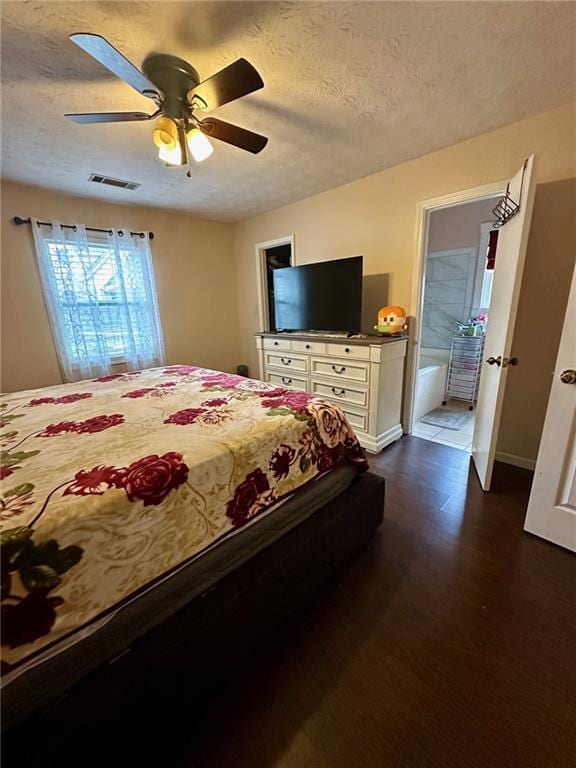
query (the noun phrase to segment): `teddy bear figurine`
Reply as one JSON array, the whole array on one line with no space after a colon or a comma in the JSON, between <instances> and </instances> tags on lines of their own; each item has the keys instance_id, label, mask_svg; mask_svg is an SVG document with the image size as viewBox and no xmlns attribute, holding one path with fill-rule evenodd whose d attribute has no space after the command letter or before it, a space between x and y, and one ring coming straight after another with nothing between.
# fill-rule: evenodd
<instances>
[{"instance_id":1,"label":"teddy bear figurine","mask_svg":"<svg viewBox=\"0 0 576 768\"><path fill-rule=\"evenodd\" d=\"M401 334L406 331L407 327L406 320L406 311L401 306L385 306L380 309L378 313L378 324L374 327L380 334L389 335Z\"/></svg>"}]
</instances>

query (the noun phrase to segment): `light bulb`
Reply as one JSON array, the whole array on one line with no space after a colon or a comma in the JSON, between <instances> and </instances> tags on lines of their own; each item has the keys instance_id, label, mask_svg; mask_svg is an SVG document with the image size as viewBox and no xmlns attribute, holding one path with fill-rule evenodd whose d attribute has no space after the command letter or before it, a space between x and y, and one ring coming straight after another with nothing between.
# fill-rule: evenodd
<instances>
[{"instance_id":1,"label":"light bulb","mask_svg":"<svg viewBox=\"0 0 576 768\"><path fill-rule=\"evenodd\" d=\"M165 146L161 146L159 150L159 159L169 165L182 165L182 151L179 143L177 143L175 147L171 149Z\"/></svg>"},{"instance_id":2,"label":"light bulb","mask_svg":"<svg viewBox=\"0 0 576 768\"><path fill-rule=\"evenodd\" d=\"M171 150L178 146L178 128L175 122L171 118L163 116L159 118L153 131L153 141L158 148L165 148Z\"/></svg>"},{"instance_id":3,"label":"light bulb","mask_svg":"<svg viewBox=\"0 0 576 768\"><path fill-rule=\"evenodd\" d=\"M210 142L202 132L197 128L192 128L187 133L187 144L191 154L196 162L201 162L210 156L213 152L213 148Z\"/></svg>"}]
</instances>

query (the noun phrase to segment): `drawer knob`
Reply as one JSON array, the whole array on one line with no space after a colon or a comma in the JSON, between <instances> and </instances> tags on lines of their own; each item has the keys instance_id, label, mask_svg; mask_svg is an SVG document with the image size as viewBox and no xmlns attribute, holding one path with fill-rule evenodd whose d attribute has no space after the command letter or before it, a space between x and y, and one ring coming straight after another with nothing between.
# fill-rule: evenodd
<instances>
[{"instance_id":1,"label":"drawer knob","mask_svg":"<svg viewBox=\"0 0 576 768\"><path fill-rule=\"evenodd\" d=\"M345 395L346 394L346 390L344 389L337 390L336 388L332 387L332 392L333 392L335 396L341 397Z\"/></svg>"},{"instance_id":2,"label":"drawer knob","mask_svg":"<svg viewBox=\"0 0 576 768\"><path fill-rule=\"evenodd\" d=\"M290 378L282 377L282 380L284 384L288 385L292 383L292 379Z\"/></svg>"},{"instance_id":3,"label":"drawer knob","mask_svg":"<svg viewBox=\"0 0 576 768\"><path fill-rule=\"evenodd\" d=\"M283 357L282 356L281 361L284 365L289 365L293 362L292 361L291 359L286 359Z\"/></svg>"},{"instance_id":4,"label":"drawer knob","mask_svg":"<svg viewBox=\"0 0 576 768\"><path fill-rule=\"evenodd\" d=\"M345 366L341 366L339 370L336 365L332 365L332 369L333 369L335 373L340 374L338 375L342 374L346 371L346 367Z\"/></svg>"},{"instance_id":5,"label":"drawer knob","mask_svg":"<svg viewBox=\"0 0 576 768\"><path fill-rule=\"evenodd\" d=\"M275 346L279 346L279 342L278 341L274 341L274 344Z\"/></svg>"},{"instance_id":6,"label":"drawer knob","mask_svg":"<svg viewBox=\"0 0 576 768\"><path fill-rule=\"evenodd\" d=\"M345 348L345 352L348 353L350 352L350 349L349 348Z\"/></svg>"},{"instance_id":7,"label":"drawer knob","mask_svg":"<svg viewBox=\"0 0 576 768\"><path fill-rule=\"evenodd\" d=\"M310 346L310 345L311 344L306 344L305 348L308 349L312 348Z\"/></svg>"}]
</instances>

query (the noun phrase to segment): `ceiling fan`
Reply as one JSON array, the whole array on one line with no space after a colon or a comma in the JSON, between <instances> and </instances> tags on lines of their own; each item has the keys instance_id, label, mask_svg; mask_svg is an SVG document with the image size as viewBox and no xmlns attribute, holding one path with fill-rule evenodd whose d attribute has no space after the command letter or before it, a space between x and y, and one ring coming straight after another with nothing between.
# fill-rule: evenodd
<instances>
[{"instance_id":1,"label":"ceiling fan","mask_svg":"<svg viewBox=\"0 0 576 768\"><path fill-rule=\"evenodd\" d=\"M101 35L86 33L70 35L69 39L118 77L155 103L157 108L153 114L141 112L122 112L65 114L68 118L79 124L94 123L145 121L158 118L153 133L153 141L159 149L159 158L170 166L188 165L191 155L197 163L212 155L213 148L208 137L222 141L255 154L263 150L268 141L266 137L232 124L210 117L201 120L196 115L197 111L211 110L249 94L263 87L264 83L255 68L246 59L240 58L201 83L198 73L189 63L173 55L158 53L148 55L143 62L141 71L128 60Z\"/></svg>"}]
</instances>

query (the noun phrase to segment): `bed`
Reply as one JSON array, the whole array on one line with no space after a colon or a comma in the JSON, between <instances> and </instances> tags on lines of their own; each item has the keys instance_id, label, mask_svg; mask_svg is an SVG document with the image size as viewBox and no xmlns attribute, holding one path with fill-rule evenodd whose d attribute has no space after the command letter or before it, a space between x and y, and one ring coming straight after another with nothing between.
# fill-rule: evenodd
<instances>
[{"instance_id":1,"label":"bed","mask_svg":"<svg viewBox=\"0 0 576 768\"><path fill-rule=\"evenodd\" d=\"M91 705L139 678L144 670L189 666L196 677L208 674L222 632L234 633L236 653L281 621L367 541L382 520L384 481L368 474L365 456L341 411L331 403L258 381L191 366L169 366L3 396L0 403L2 422L2 634L3 728L8 728L51 705L81 711L80 701ZM190 664L190 658L203 658L202 665Z\"/></svg>"}]
</instances>

